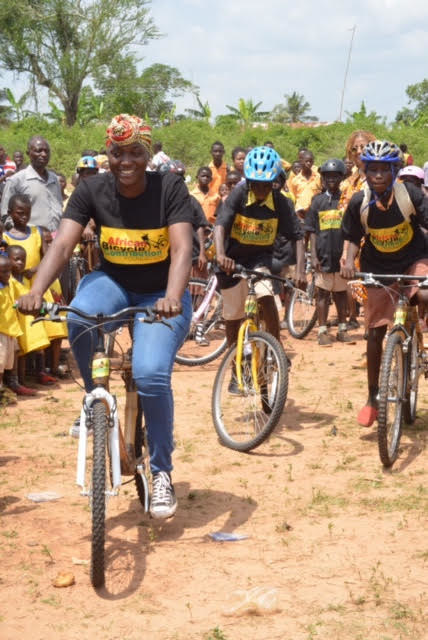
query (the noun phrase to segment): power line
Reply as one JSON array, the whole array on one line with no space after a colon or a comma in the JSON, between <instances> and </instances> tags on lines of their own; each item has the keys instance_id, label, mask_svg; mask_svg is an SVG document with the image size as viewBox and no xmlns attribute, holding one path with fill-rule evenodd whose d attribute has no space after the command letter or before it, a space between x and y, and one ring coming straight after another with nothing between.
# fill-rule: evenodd
<instances>
[{"instance_id":1,"label":"power line","mask_svg":"<svg viewBox=\"0 0 428 640\"><path fill-rule=\"evenodd\" d=\"M348 74L350 65L353 42L355 34L356 28L355 24L350 31L352 32L351 37L347 60L344 77L343 87L341 96L341 100L338 120L341 122L342 120L343 109L346 84Z\"/></svg>"}]
</instances>

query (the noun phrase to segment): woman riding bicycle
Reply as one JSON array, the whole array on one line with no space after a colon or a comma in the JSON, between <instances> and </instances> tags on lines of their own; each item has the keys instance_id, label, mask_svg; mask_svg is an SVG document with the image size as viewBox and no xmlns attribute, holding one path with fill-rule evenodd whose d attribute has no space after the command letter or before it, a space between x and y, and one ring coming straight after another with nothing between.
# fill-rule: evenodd
<instances>
[{"instance_id":1,"label":"woman riding bicycle","mask_svg":"<svg viewBox=\"0 0 428 640\"><path fill-rule=\"evenodd\" d=\"M359 251L361 239L365 240L361 253L361 270L373 273L423 275L428 274L428 252L424 235L420 227L428 228L428 207L421 190L411 184L402 184L395 181L401 160L399 148L395 144L377 140L367 144L360 157L364 164L368 187L353 196L344 215L342 226L344 237L349 243L346 260L341 269L342 277L352 278L355 271L354 260ZM365 315L368 328L367 356L368 384L368 403L360 410L357 420L363 426L370 427L378 416L377 402L379 374L382 351L382 343L388 324L393 318L394 304L386 290L368 288ZM416 284L407 289L407 296L411 302L428 305L428 291L419 290Z\"/></svg>"},{"instance_id":2,"label":"woman riding bicycle","mask_svg":"<svg viewBox=\"0 0 428 640\"><path fill-rule=\"evenodd\" d=\"M129 306L154 306L161 316L168 318L169 327L159 323L148 325L135 320L133 332L133 374L144 413L148 437L153 484L150 511L154 518L167 518L175 513L177 504L170 476L173 445L173 399L171 385L171 374L175 356L189 329L191 314L190 296L186 288L191 266L192 244L192 211L186 186L181 178L171 173L163 175L146 171L151 151L151 129L139 117L122 114L114 117L107 131L107 142L110 170L81 182L71 196L52 247L41 264L30 293L19 300L19 310L35 313L40 309L44 292L63 269L90 218L95 221L101 252L100 268L81 279L73 306L89 314L101 313L109 315ZM87 391L94 389L89 367L95 343L94 337L75 321L77 316L68 316L70 342ZM147 235L150 239L150 250L142 239Z\"/></svg>"}]
</instances>

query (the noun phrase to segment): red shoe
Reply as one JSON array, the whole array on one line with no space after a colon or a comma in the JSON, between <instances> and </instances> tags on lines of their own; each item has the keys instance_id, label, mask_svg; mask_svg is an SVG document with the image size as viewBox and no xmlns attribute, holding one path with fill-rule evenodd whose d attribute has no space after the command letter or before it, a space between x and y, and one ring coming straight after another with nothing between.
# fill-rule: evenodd
<instances>
[{"instance_id":1,"label":"red shoe","mask_svg":"<svg viewBox=\"0 0 428 640\"><path fill-rule=\"evenodd\" d=\"M378 409L370 405L366 405L358 412L357 420L360 425L364 427L370 427L378 417Z\"/></svg>"},{"instance_id":2,"label":"red shoe","mask_svg":"<svg viewBox=\"0 0 428 640\"><path fill-rule=\"evenodd\" d=\"M37 382L42 385L52 385L56 383L57 379L54 377L45 372L40 372L37 376Z\"/></svg>"},{"instance_id":3,"label":"red shoe","mask_svg":"<svg viewBox=\"0 0 428 640\"><path fill-rule=\"evenodd\" d=\"M33 389L26 387L23 385L19 384L15 386L11 386L10 388L16 395L21 396L33 396L37 395L37 391Z\"/></svg>"}]
</instances>

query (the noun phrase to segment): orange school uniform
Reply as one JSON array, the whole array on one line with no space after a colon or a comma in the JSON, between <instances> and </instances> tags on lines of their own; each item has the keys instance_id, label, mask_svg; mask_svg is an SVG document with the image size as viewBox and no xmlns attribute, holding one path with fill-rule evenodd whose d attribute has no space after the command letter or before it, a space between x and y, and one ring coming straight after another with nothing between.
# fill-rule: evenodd
<instances>
[{"instance_id":1,"label":"orange school uniform","mask_svg":"<svg viewBox=\"0 0 428 640\"><path fill-rule=\"evenodd\" d=\"M194 196L201 206L207 219L210 224L214 224L216 219L215 213L219 204L221 200L219 193L211 193L211 190L205 193L200 190L199 186L195 186L193 190L190 192L192 196Z\"/></svg>"},{"instance_id":2,"label":"orange school uniform","mask_svg":"<svg viewBox=\"0 0 428 640\"><path fill-rule=\"evenodd\" d=\"M288 181L288 187L290 192L295 198L295 211L303 210L306 211L309 207L314 196L321 192L322 189L321 184L321 178L319 172L312 169L311 174L309 178L306 178L301 172Z\"/></svg>"},{"instance_id":3,"label":"orange school uniform","mask_svg":"<svg viewBox=\"0 0 428 640\"><path fill-rule=\"evenodd\" d=\"M213 161L208 165L212 172L212 179L209 186L209 195L218 195L218 192L220 185L226 183L226 179L228 168L227 164L224 162L218 167L215 166Z\"/></svg>"}]
</instances>

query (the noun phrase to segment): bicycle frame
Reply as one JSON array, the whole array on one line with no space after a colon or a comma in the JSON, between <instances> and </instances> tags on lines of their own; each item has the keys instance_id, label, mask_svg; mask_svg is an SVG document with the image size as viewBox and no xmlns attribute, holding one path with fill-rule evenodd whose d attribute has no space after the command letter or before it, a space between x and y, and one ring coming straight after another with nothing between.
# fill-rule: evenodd
<instances>
[{"instance_id":1,"label":"bicycle frame","mask_svg":"<svg viewBox=\"0 0 428 640\"><path fill-rule=\"evenodd\" d=\"M192 323L197 324L203 317L210 304L218 283L217 278L214 273L211 277L210 275L209 285L202 302L201 303L193 314L192 319Z\"/></svg>"}]
</instances>

